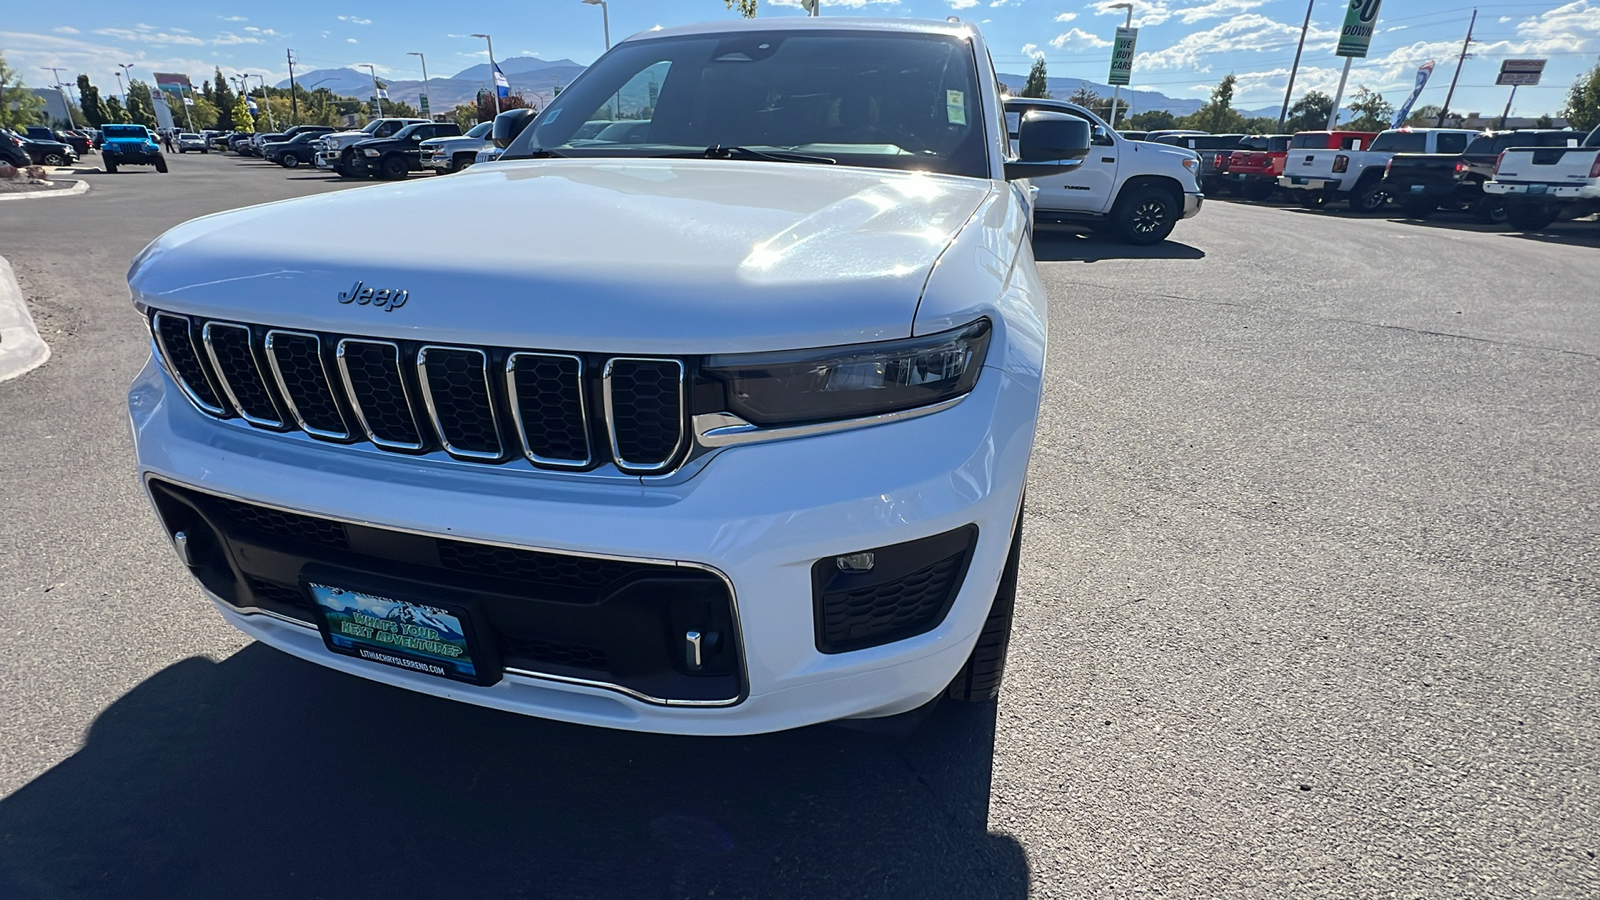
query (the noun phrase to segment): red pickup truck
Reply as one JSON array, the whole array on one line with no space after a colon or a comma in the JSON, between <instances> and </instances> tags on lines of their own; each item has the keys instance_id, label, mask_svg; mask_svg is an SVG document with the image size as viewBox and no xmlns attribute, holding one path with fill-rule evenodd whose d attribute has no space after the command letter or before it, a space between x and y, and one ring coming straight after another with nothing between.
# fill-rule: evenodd
<instances>
[{"instance_id":1,"label":"red pickup truck","mask_svg":"<svg viewBox=\"0 0 1600 900\"><path fill-rule=\"evenodd\" d=\"M1232 151L1225 170L1227 179L1244 198L1259 202L1270 197L1276 186L1276 179L1284 173L1287 156L1291 150L1316 149L1361 149L1370 145L1377 133L1345 131L1306 131L1292 135L1252 136L1244 139L1245 148Z\"/></svg>"}]
</instances>

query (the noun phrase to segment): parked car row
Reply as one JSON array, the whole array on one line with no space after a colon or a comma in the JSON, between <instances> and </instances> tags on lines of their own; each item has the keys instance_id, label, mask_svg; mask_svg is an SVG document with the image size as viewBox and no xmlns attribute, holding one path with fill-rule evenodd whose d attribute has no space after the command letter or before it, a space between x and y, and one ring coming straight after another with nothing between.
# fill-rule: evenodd
<instances>
[{"instance_id":1,"label":"parked car row","mask_svg":"<svg viewBox=\"0 0 1600 900\"><path fill-rule=\"evenodd\" d=\"M389 180L402 179L412 172L433 171L449 174L469 167L485 153L497 149L490 138L493 122L479 123L464 134L457 124L410 118L375 119L359 130L343 131L327 126L295 126L283 132L228 135L221 146L244 156L253 156L292 169L308 163L347 178L376 177Z\"/></svg>"},{"instance_id":2,"label":"parked car row","mask_svg":"<svg viewBox=\"0 0 1600 900\"><path fill-rule=\"evenodd\" d=\"M49 166L70 166L79 159L79 152L70 144L57 138L47 129L38 129L45 134L37 137L34 128L29 128L27 134L20 134L0 128L0 160L17 167L34 165Z\"/></svg>"}]
</instances>

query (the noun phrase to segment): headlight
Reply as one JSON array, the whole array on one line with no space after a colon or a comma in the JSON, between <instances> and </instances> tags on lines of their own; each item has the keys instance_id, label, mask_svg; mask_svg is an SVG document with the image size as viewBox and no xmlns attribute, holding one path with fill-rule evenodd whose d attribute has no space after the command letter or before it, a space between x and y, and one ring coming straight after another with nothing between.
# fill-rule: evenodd
<instances>
[{"instance_id":1,"label":"headlight","mask_svg":"<svg viewBox=\"0 0 1600 900\"><path fill-rule=\"evenodd\" d=\"M962 327L932 335L887 342L760 354L709 356L701 368L703 374L724 384L728 410L753 424L770 427L863 418L931 405L965 395L972 390L982 368L992 330L986 317Z\"/></svg>"},{"instance_id":2,"label":"headlight","mask_svg":"<svg viewBox=\"0 0 1600 900\"><path fill-rule=\"evenodd\" d=\"M361 152L368 157L375 158L381 155L380 151L374 149L366 148Z\"/></svg>"}]
</instances>

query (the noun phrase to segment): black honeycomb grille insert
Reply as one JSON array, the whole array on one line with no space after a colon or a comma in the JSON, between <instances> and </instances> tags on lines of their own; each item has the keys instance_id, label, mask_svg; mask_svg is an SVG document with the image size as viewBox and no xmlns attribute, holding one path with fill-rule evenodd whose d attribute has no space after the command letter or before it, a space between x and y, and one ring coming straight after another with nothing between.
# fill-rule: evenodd
<instances>
[{"instance_id":1,"label":"black honeycomb grille insert","mask_svg":"<svg viewBox=\"0 0 1600 900\"><path fill-rule=\"evenodd\" d=\"M398 347L392 343L345 340L339 343L340 364L347 379L352 398L375 442L391 444L405 449L421 449L422 437L404 382Z\"/></svg>"},{"instance_id":2,"label":"black honeycomb grille insert","mask_svg":"<svg viewBox=\"0 0 1600 900\"><path fill-rule=\"evenodd\" d=\"M541 664L550 664L575 668L602 671L607 669L607 657L603 650L578 644L525 636L501 635L501 652L508 665L514 667L529 662Z\"/></svg>"},{"instance_id":3,"label":"black honeycomb grille insert","mask_svg":"<svg viewBox=\"0 0 1600 900\"><path fill-rule=\"evenodd\" d=\"M511 360L511 375L515 396L515 412L528 452L538 459L582 465L590 461L591 453L583 406L581 361L576 357L540 354L516 354Z\"/></svg>"},{"instance_id":4,"label":"black honeycomb grille insert","mask_svg":"<svg viewBox=\"0 0 1600 900\"><path fill-rule=\"evenodd\" d=\"M874 588L825 595L822 599L822 636L829 646L839 648L877 645L921 633L944 609L964 563L964 554L942 560L893 583Z\"/></svg>"},{"instance_id":5,"label":"black honeycomb grille insert","mask_svg":"<svg viewBox=\"0 0 1600 900\"><path fill-rule=\"evenodd\" d=\"M426 347L422 352L421 373L426 377L428 394L441 438L452 452L496 459L503 452L487 378L487 356L480 350L448 347Z\"/></svg>"},{"instance_id":6,"label":"black honeycomb grille insert","mask_svg":"<svg viewBox=\"0 0 1600 900\"><path fill-rule=\"evenodd\" d=\"M224 405L217 393L197 351L191 323L187 317L161 313L154 320L160 346L171 370L180 378L186 388L203 403L215 410L223 409Z\"/></svg>"},{"instance_id":7,"label":"black honeycomb grille insert","mask_svg":"<svg viewBox=\"0 0 1600 900\"><path fill-rule=\"evenodd\" d=\"M266 382L263 370L258 364L253 351L251 330L245 326L215 322L207 324L205 334L217 371L234 397L241 413L272 425L282 425L283 417Z\"/></svg>"},{"instance_id":8,"label":"black honeycomb grille insert","mask_svg":"<svg viewBox=\"0 0 1600 900\"><path fill-rule=\"evenodd\" d=\"M558 554L439 539L437 543L440 562L446 568L473 574L587 590L598 590L614 584L640 569L637 564Z\"/></svg>"},{"instance_id":9,"label":"black honeycomb grille insert","mask_svg":"<svg viewBox=\"0 0 1600 900\"><path fill-rule=\"evenodd\" d=\"M682 407L682 367L674 360L612 359L609 375L610 410L613 439L618 461L639 468L666 466L677 453L684 430Z\"/></svg>"},{"instance_id":10,"label":"black honeycomb grille insert","mask_svg":"<svg viewBox=\"0 0 1600 900\"><path fill-rule=\"evenodd\" d=\"M261 532L302 542L340 549L348 548L348 537L344 526L337 522L216 497L214 502L228 513L234 523Z\"/></svg>"},{"instance_id":11,"label":"black honeycomb grille insert","mask_svg":"<svg viewBox=\"0 0 1600 900\"><path fill-rule=\"evenodd\" d=\"M258 578L251 577L246 580L250 590L258 599L310 612L312 608L311 600L304 591L298 588L279 584Z\"/></svg>"},{"instance_id":12,"label":"black honeycomb grille insert","mask_svg":"<svg viewBox=\"0 0 1600 900\"><path fill-rule=\"evenodd\" d=\"M347 436L350 432L333 394L321 354L319 339L311 335L295 333L275 332L270 335L269 355L274 363L286 395L307 427L332 435Z\"/></svg>"}]
</instances>

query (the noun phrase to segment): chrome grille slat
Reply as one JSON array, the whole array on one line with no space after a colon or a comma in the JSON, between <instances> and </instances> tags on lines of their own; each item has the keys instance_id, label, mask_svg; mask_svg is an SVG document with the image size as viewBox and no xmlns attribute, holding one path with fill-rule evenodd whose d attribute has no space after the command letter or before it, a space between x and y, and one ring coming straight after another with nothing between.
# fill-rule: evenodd
<instances>
[{"instance_id":1,"label":"chrome grille slat","mask_svg":"<svg viewBox=\"0 0 1600 900\"><path fill-rule=\"evenodd\" d=\"M285 418L268 385L269 378L262 370L255 352L251 327L245 325L208 320L202 328L202 339L223 392L242 418L253 425L277 429L285 426Z\"/></svg>"},{"instance_id":2,"label":"chrome grille slat","mask_svg":"<svg viewBox=\"0 0 1600 900\"><path fill-rule=\"evenodd\" d=\"M687 413L689 367L684 360L434 344L295 330L152 310L151 332L165 368L190 402L208 415L272 431L299 431L323 441L368 444L384 451L429 454L480 464L516 462L542 469L590 471L605 477L665 475L684 463L690 436Z\"/></svg>"},{"instance_id":3,"label":"chrome grille slat","mask_svg":"<svg viewBox=\"0 0 1600 900\"><path fill-rule=\"evenodd\" d=\"M476 460L499 460L504 452L499 432L499 423L488 375L488 356L482 349L428 345L419 350L416 359L417 373L429 417L446 451L454 456Z\"/></svg>"},{"instance_id":4,"label":"chrome grille slat","mask_svg":"<svg viewBox=\"0 0 1600 900\"><path fill-rule=\"evenodd\" d=\"M584 388L584 371L582 358L573 355L519 352L508 355L506 367L506 383L509 402L524 455L535 465L562 468L584 468L592 463L594 456L590 441L590 428Z\"/></svg>"},{"instance_id":5,"label":"chrome grille slat","mask_svg":"<svg viewBox=\"0 0 1600 900\"><path fill-rule=\"evenodd\" d=\"M321 339L315 334L277 329L267 331L264 343L265 352L276 383L294 420L306 434L326 440L348 440L351 436L348 425L335 397L322 352Z\"/></svg>"},{"instance_id":6,"label":"chrome grille slat","mask_svg":"<svg viewBox=\"0 0 1600 900\"><path fill-rule=\"evenodd\" d=\"M423 434L400 364L400 348L395 342L355 338L343 338L337 343L336 358L348 400L368 439L374 444L385 449L417 451L425 447Z\"/></svg>"},{"instance_id":7,"label":"chrome grille slat","mask_svg":"<svg viewBox=\"0 0 1600 900\"><path fill-rule=\"evenodd\" d=\"M213 416L226 416L228 412L212 383L212 375L208 372L194 343L192 322L187 316L159 312L152 318L152 331L157 347L180 388L196 407Z\"/></svg>"}]
</instances>

